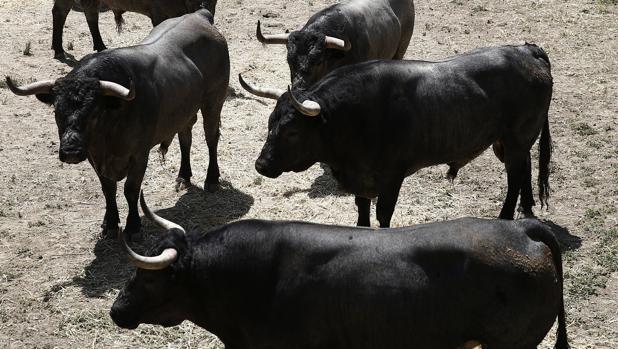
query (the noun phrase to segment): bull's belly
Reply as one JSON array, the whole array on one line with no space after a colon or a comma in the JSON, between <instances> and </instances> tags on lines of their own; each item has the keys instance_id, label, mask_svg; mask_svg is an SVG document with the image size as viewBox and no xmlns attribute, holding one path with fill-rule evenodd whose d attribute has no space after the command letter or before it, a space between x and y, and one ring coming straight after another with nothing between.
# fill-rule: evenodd
<instances>
[{"instance_id":1,"label":"bull's belly","mask_svg":"<svg viewBox=\"0 0 618 349\"><path fill-rule=\"evenodd\" d=\"M339 189L348 193L367 198L374 198L378 196L378 183L376 179L376 174L372 172L369 172L356 169L336 169L331 167L331 171L338 184Z\"/></svg>"}]
</instances>

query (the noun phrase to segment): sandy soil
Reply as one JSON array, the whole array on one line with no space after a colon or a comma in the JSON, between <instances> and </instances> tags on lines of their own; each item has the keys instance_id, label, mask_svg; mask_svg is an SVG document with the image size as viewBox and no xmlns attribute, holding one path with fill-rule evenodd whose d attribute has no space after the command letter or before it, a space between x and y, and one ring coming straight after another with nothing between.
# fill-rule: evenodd
<instances>
[{"instance_id":1,"label":"sandy soil","mask_svg":"<svg viewBox=\"0 0 618 349\"><path fill-rule=\"evenodd\" d=\"M450 1L418 1L415 31L406 59L439 59L477 47L532 42L544 47L552 62L555 87L550 116L554 143L551 208L536 213L555 225L565 247L566 303L572 348L618 348L618 236L617 227L618 169L618 10L615 0L526 0L516 1L454 0ZM103 197L95 174L88 164L64 165L57 158L58 139L52 109L34 99L14 97L2 84L0 100L0 348L115 347L222 348L216 337L187 322L170 329L143 325L134 331L119 330L107 315L114 297L133 270L114 239L101 239L99 225L104 212ZM176 193L173 186L179 165L178 143L173 143L164 163L153 150L143 187L153 208L187 227L206 231L213 226L243 218L292 219L353 225L357 216L352 196L337 192L336 185L318 165L301 174L286 174L275 180L260 177L253 166L266 135L266 120L275 103L254 98L241 89L235 77L240 72L257 84L283 88L290 82L283 46L264 47L254 39L255 21L262 19L265 33L299 29L312 13L336 1L219 0L216 24L229 42L232 65L231 94L223 109L219 159L224 183L221 190L213 194L202 191L208 157L201 126L195 127L192 154L195 187ZM505 170L490 150L462 170L453 185L444 178L446 166L423 170L405 181L392 223L394 227L466 216L496 217L506 192ZM72 68L51 58L51 1L0 0L0 75L10 75L21 81L62 77ZM125 33L116 34L112 14L103 12L100 25L107 47L120 47L138 42L151 28L148 18L126 13ZM65 49L70 42L77 60L92 51L91 40L83 14L72 11L65 28ZM145 221L145 247L162 233ZM119 192L121 221L126 217L126 204ZM553 347L553 331L541 347ZM28 42L31 55L23 55Z\"/></svg>"}]
</instances>

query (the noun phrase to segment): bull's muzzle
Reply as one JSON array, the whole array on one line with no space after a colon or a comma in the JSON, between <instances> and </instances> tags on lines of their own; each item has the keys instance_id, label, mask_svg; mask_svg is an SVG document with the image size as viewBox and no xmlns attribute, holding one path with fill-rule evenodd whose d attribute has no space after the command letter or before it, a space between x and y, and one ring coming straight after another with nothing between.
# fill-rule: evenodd
<instances>
[{"instance_id":1,"label":"bull's muzzle","mask_svg":"<svg viewBox=\"0 0 618 349\"><path fill-rule=\"evenodd\" d=\"M139 322L131 316L129 316L125 310L126 304L122 298L122 291L112 306L112 308L109 312L109 315L118 327L125 328L131 330L135 329L139 326Z\"/></svg>"},{"instance_id":2,"label":"bull's muzzle","mask_svg":"<svg viewBox=\"0 0 618 349\"><path fill-rule=\"evenodd\" d=\"M272 166L272 162L268 160L261 156L256 160L255 165L255 167L258 173L259 173L264 176L271 178L275 178L279 177L282 173L282 171L278 169L274 168L274 166Z\"/></svg>"},{"instance_id":3,"label":"bull's muzzle","mask_svg":"<svg viewBox=\"0 0 618 349\"><path fill-rule=\"evenodd\" d=\"M65 163L72 164L76 164L86 160L87 156L85 151L81 149L60 149L59 152L59 160Z\"/></svg>"}]
</instances>

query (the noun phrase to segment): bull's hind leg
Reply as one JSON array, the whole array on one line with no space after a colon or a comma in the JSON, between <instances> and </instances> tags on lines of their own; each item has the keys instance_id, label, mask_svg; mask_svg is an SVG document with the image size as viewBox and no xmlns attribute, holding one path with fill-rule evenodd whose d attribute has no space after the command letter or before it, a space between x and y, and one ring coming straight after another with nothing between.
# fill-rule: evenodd
<instances>
[{"instance_id":1,"label":"bull's hind leg","mask_svg":"<svg viewBox=\"0 0 618 349\"><path fill-rule=\"evenodd\" d=\"M403 176L390 180L380 191L378 198L376 209L377 219L379 222L381 228L386 228L390 227L390 223L395 207L396 203L398 199L399 193L404 178Z\"/></svg>"},{"instance_id":2,"label":"bull's hind leg","mask_svg":"<svg viewBox=\"0 0 618 349\"><path fill-rule=\"evenodd\" d=\"M227 89L225 89L223 95L216 98L206 99L206 103L202 105L201 109L203 117L205 136L209 152L209 161L206 180L204 185L204 189L213 192L217 190L219 186L219 180L220 174L217 156L217 150L220 133L220 116Z\"/></svg>"},{"instance_id":3,"label":"bull's hind leg","mask_svg":"<svg viewBox=\"0 0 618 349\"><path fill-rule=\"evenodd\" d=\"M507 180L508 188L507 193L499 218L513 220L515 209L522 185L526 176L525 172L527 168L526 163L526 157L529 152L513 151L507 147L505 150L505 165L507 173Z\"/></svg>"},{"instance_id":4,"label":"bull's hind leg","mask_svg":"<svg viewBox=\"0 0 618 349\"><path fill-rule=\"evenodd\" d=\"M184 130L178 133L179 140L181 153L181 163L179 172L178 176L176 180L176 191L183 190L187 188L191 185L190 179L192 175L190 160L190 153L192 141L192 127L197 119L197 115L195 115L189 126Z\"/></svg>"},{"instance_id":5,"label":"bull's hind leg","mask_svg":"<svg viewBox=\"0 0 618 349\"><path fill-rule=\"evenodd\" d=\"M408 15L409 17L407 21L403 25L401 29L401 37L399 45L397 51L393 57L393 59L397 60L401 60L404 56L410 43L413 32L414 27L415 13L414 6L412 2L410 2L410 6L408 10L409 11Z\"/></svg>"},{"instance_id":6,"label":"bull's hind leg","mask_svg":"<svg viewBox=\"0 0 618 349\"><path fill-rule=\"evenodd\" d=\"M54 51L54 59L61 59L65 58L65 52L63 48L63 42L62 38L63 34L63 29L68 15L70 11L73 4L73 0L55 0L52 10L53 23L52 44L52 48Z\"/></svg>"},{"instance_id":7,"label":"bull's hind leg","mask_svg":"<svg viewBox=\"0 0 618 349\"><path fill-rule=\"evenodd\" d=\"M98 23L99 17L99 13L100 1L96 0L90 0L86 1L82 0L82 5L84 8L84 13L86 17L87 22L93 41L93 49L96 51L101 51L106 49L100 34Z\"/></svg>"},{"instance_id":8,"label":"bull's hind leg","mask_svg":"<svg viewBox=\"0 0 618 349\"><path fill-rule=\"evenodd\" d=\"M525 176L522 183L521 190L520 201L520 205L521 211L524 217L529 218L534 217L533 213L532 208L535 204L534 197L533 199L531 164L530 154L528 151L526 159L526 165L524 174Z\"/></svg>"}]
</instances>

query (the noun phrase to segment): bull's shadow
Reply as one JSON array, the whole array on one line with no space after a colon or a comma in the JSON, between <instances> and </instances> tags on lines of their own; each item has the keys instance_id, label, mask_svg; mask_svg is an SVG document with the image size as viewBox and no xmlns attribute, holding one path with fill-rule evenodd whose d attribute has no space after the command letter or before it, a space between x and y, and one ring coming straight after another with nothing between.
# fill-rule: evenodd
<instances>
[{"instance_id":1,"label":"bull's shadow","mask_svg":"<svg viewBox=\"0 0 618 349\"><path fill-rule=\"evenodd\" d=\"M349 194L340 190L337 182L332 175L330 168L325 164L320 163L320 167L322 168L323 172L321 175L315 178L309 189L297 189L291 190L283 194L286 197L288 197L298 193L306 192L309 198L322 198L328 196L344 196Z\"/></svg>"},{"instance_id":2,"label":"bull's shadow","mask_svg":"<svg viewBox=\"0 0 618 349\"><path fill-rule=\"evenodd\" d=\"M235 188L228 182L223 182L220 189L213 193L206 192L201 188L194 186L189 187L173 207L154 211L159 215L180 224L188 231L206 232L214 227L242 217L248 212L254 201L253 197ZM87 297L103 297L109 290L122 288L135 269L129 262L119 240L114 238L106 238L100 237L96 243L94 250L95 257L88 266L86 266L82 275L75 276L72 280L52 287L47 293L46 298L50 298L56 292L64 287L76 285L82 288L82 293ZM165 232L160 228L154 225L146 218L142 216L142 227L141 232L144 237L141 242L130 243L132 247L139 253L143 253L155 245ZM148 202L150 208L156 207L156 203Z\"/></svg>"}]
</instances>

